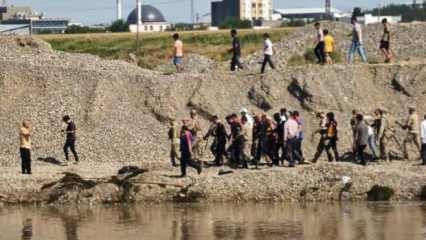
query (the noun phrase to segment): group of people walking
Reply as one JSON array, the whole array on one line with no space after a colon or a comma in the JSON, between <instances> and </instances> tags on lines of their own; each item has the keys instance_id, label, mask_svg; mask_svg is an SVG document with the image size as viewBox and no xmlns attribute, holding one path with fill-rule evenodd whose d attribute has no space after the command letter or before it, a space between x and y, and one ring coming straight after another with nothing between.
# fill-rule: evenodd
<instances>
[{"instance_id":1,"label":"group of people walking","mask_svg":"<svg viewBox=\"0 0 426 240\"><path fill-rule=\"evenodd\" d=\"M21 166L22 174L32 174L32 166L31 168L32 162L31 154L32 144L32 124L30 120L24 120L21 127L19 131L20 147ZM76 124L71 120L70 116L66 115L61 120L67 125L66 129L61 130L65 135L65 143L63 149L65 155L65 159L68 163L69 159L69 149L72 153L76 164L80 161L76 149Z\"/></svg>"},{"instance_id":2,"label":"group of people walking","mask_svg":"<svg viewBox=\"0 0 426 240\"><path fill-rule=\"evenodd\" d=\"M335 42L334 38L330 34L328 29L323 29L318 21L314 26L316 31L316 45L314 49L315 54L318 60L318 64L333 64L332 56L335 49ZM360 55L362 62L367 63L368 60L364 46L363 35L361 26L358 22L356 17L351 18L352 30L350 35L352 39L348 54L347 62L352 65L355 52ZM383 32L382 36L380 40L379 49L384 54L385 63L391 62L393 55L390 49L390 41L391 37L390 26L386 18L382 19Z\"/></svg>"},{"instance_id":3,"label":"group of people walking","mask_svg":"<svg viewBox=\"0 0 426 240\"><path fill-rule=\"evenodd\" d=\"M257 168L262 161L269 166L283 166L287 160L289 167L294 167L298 164L307 164L316 163L325 150L328 161L342 161L338 148L339 136L338 123L333 112L326 113L322 112L317 113L318 127L312 134L319 135L319 139L316 152L310 162L305 159L303 151L303 142L305 138L304 129L304 122L298 111L288 111L284 108L271 117L264 113L253 116L249 114L248 110L243 108L239 114L234 113L226 117L223 123L218 116L212 116L210 120L210 128L203 134L196 111L192 110L189 118L182 121L182 127L180 131L177 127L177 122L172 119L168 137L171 142L171 160L173 165L177 166L176 159L180 160L182 177L186 176L186 166L191 166L201 173L202 169L201 158L208 146L213 157L213 165L220 166L226 164L234 168L248 168L250 164ZM392 115L384 109L376 109L371 117L354 110L350 123L352 131L352 161L367 166L369 160L374 161L382 160L389 161L396 157L397 150L390 145L396 145L404 154L403 159L409 159L408 149L410 144L414 144L419 151L424 165L426 165L426 114L424 121L419 125L418 116L414 108L410 107L406 122L402 124L396 121ZM406 136L402 147L395 134L397 124L406 131ZM370 147L372 157L368 159L366 151Z\"/></svg>"},{"instance_id":4,"label":"group of people walking","mask_svg":"<svg viewBox=\"0 0 426 240\"><path fill-rule=\"evenodd\" d=\"M320 22L314 23L315 31L315 43L314 52L317 58L319 64L334 64L333 54L335 51L335 40L331 33L328 29L323 29ZM354 54L357 53L360 55L362 62L367 63L368 61L364 46L363 35L361 26L358 22L356 17L351 19L352 29L350 35L352 38L346 61L351 65L353 62ZM235 71L238 69L246 69L241 60L241 43L236 29L232 29L230 32L232 39L232 47L227 51L232 54L230 66L230 71ZM383 30L383 34L381 38L379 47L384 56L386 63L391 62L393 55L390 49L390 41L391 37L390 26L386 18L382 20ZM273 62L273 56L274 52L273 48L273 44L268 33L264 33L263 35L264 41L263 56L263 61L261 61L261 74L265 72L267 65L274 70L276 65ZM176 67L177 72L183 72L183 43L178 33L173 34L174 44L174 57L173 62Z\"/></svg>"}]
</instances>

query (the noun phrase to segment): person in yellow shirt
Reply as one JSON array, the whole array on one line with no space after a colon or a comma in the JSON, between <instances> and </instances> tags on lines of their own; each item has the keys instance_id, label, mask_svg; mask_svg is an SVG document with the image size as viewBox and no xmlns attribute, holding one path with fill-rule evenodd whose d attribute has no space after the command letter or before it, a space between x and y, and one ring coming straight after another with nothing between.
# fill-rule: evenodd
<instances>
[{"instance_id":1,"label":"person in yellow shirt","mask_svg":"<svg viewBox=\"0 0 426 240\"><path fill-rule=\"evenodd\" d=\"M21 168L22 166L22 174L32 174L31 169L31 137L32 131L31 122L28 120L24 120L21 127L19 132L20 142L20 154L22 163Z\"/></svg>"},{"instance_id":2,"label":"person in yellow shirt","mask_svg":"<svg viewBox=\"0 0 426 240\"><path fill-rule=\"evenodd\" d=\"M324 45L325 45L324 49L326 58L326 63L329 64L333 64L333 60L331 56L331 55L334 51L335 46L335 42L334 38L330 35L329 36L329 31L326 29L323 30L324 36Z\"/></svg>"}]
</instances>

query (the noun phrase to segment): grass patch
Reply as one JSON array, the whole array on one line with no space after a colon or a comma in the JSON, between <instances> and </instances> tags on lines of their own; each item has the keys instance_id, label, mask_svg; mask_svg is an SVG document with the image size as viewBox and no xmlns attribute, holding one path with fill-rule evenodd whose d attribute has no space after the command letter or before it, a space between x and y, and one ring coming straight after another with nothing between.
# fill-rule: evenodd
<instances>
[{"instance_id":1,"label":"grass patch","mask_svg":"<svg viewBox=\"0 0 426 240\"><path fill-rule=\"evenodd\" d=\"M136 52L136 35L131 33L80 34L60 35L46 35L38 37L50 43L53 49L67 52L78 53L87 53L99 56L108 59L125 59L129 53L135 54L138 60L139 66L152 69L161 64L168 63L172 59L173 44L172 33L151 33L143 34L139 44L140 48ZM229 60L230 56L227 51L230 47L231 43L231 38L228 30L215 32L207 31L182 32L180 35L184 43L185 52L203 55L217 61L224 61ZM263 34L266 30L240 30L240 39L242 46L243 55L251 54L263 48ZM271 40L277 42L289 34L290 29L286 28L268 29L267 32L271 35Z\"/></svg>"}]
</instances>

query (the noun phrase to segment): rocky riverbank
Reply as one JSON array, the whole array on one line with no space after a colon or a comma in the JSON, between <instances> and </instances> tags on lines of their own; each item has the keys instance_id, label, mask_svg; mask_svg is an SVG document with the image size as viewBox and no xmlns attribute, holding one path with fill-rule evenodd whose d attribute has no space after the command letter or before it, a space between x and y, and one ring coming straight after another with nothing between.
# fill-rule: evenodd
<instances>
[{"instance_id":1,"label":"rocky riverbank","mask_svg":"<svg viewBox=\"0 0 426 240\"><path fill-rule=\"evenodd\" d=\"M0 202L5 203L80 204L93 204L127 202L164 202L169 201L178 202L259 201L362 201L368 199L368 193L375 185L387 187L394 192L390 200L396 201L405 200L416 200L420 199L422 187L426 186L425 167L420 166L418 162L397 161L392 163L374 163L366 167L359 166L352 163L322 163L300 166L294 169L285 167L278 167L270 168L265 166L260 169L236 170L215 167L205 168L201 176L191 171L188 178L178 178L179 169L163 166L154 166L135 172L116 174L120 166L116 164L103 164L101 168L92 164L84 163L77 165L61 166L43 162L36 162L33 175L19 175L19 169L12 167L3 168L0 177Z\"/></svg>"}]
</instances>

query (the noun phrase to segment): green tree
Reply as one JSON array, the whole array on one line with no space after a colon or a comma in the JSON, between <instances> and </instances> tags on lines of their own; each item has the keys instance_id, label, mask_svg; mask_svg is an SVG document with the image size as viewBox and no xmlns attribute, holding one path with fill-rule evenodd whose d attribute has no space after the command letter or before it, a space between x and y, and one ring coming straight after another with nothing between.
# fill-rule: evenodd
<instances>
[{"instance_id":1,"label":"green tree","mask_svg":"<svg viewBox=\"0 0 426 240\"><path fill-rule=\"evenodd\" d=\"M380 9L380 15L401 16L402 18L402 22L421 21L426 21L426 12L425 8L414 8L413 9L411 5L403 4L393 4L382 7L381 9L375 8L371 10L366 11L366 13L370 13L374 15L378 15Z\"/></svg>"},{"instance_id":2,"label":"green tree","mask_svg":"<svg viewBox=\"0 0 426 240\"><path fill-rule=\"evenodd\" d=\"M119 19L121 20L114 21L108 29L111 32L129 32L129 24L128 24L123 20Z\"/></svg>"},{"instance_id":3,"label":"green tree","mask_svg":"<svg viewBox=\"0 0 426 240\"><path fill-rule=\"evenodd\" d=\"M97 28L91 28L86 26L82 26L72 25L70 27L69 25L65 31L65 34L69 34L86 33L98 33L105 32L105 29Z\"/></svg>"},{"instance_id":4,"label":"green tree","mask_svg":"<svg viewBox=\"0 0 426 240\"><path fill-rule=\"evenodd\" d=\"M251 28L252 26L252 22L248 20L241 20L237 18L233 17L229 17L231 18L226 18L225 20L220 26L221 29L240 29Z\"/></svg>"},{"instance_id":5,"label":"green tree","mask_svg":"<svg viewBox=\"0 0 426 240\"><path fill-rule=\"evenodd\" d=\"M353 10L352 17L359 17L363 15L362 10L360 7L355 7Z\"/></svg>"}]
</instances>

